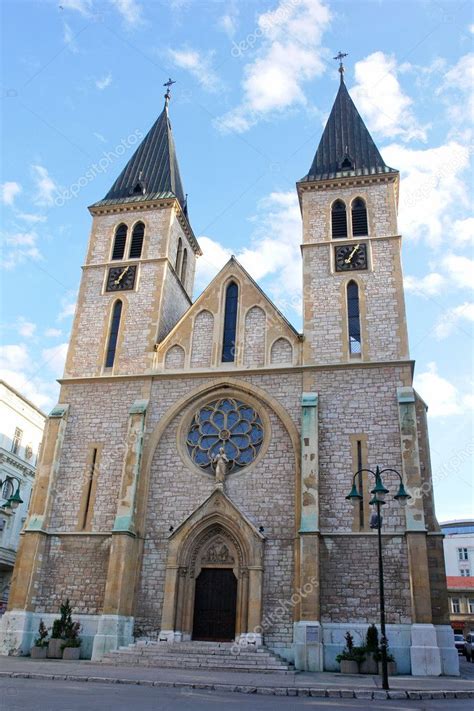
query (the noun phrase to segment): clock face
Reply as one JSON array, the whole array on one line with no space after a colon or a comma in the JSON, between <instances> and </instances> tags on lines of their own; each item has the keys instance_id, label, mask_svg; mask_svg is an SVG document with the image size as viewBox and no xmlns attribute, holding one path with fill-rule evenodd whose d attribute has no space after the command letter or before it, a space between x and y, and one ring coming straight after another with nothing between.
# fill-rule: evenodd
<instances>
[{"instance_id":1,"label":"clock face","mask_svg":"<svg viewBox=\"0 0 474 711\"><path fill-rule=\"evenodd\" d=\"M367 245L364 243L354 245L352 244L335 247L335 267L337 272L344 271L368 269L367 256Z\"/></svg>"},{"instance_id":2,"label":"clock face","mask_svg":"<svg viewBox=\"0 0 474 711\"><path fill-rule=\"evenodd\" d=\"M106 291L119 291L130 290L134 288L136 273L136 265L129 266L111 267L108 274Z\"/></svg>"}]
</instances>

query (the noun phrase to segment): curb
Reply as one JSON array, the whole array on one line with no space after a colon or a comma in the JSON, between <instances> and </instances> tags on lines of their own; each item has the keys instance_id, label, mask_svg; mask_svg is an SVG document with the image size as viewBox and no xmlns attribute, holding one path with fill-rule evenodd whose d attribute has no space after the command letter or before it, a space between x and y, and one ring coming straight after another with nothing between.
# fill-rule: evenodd
<instances>
[{"instance_id":1,"label":"curb","mask_svg":"<svg viewBox=\"0 0 474 711\"><path fill-rule=\"evenodd\" d=\"M448 699L463 699L474 698L474 690L445 690L384 690L320 688L299 687L270 687L213 683L185 682L173 682L145 680L64 674L44 674L32 672L0 672L0 678L20 678L40 680L52 680L112 684L124 684L164 688L193 689L267 695L308 697L372 699L376 700L393 699L401 700Z\"/></svg>"}]
</instances>

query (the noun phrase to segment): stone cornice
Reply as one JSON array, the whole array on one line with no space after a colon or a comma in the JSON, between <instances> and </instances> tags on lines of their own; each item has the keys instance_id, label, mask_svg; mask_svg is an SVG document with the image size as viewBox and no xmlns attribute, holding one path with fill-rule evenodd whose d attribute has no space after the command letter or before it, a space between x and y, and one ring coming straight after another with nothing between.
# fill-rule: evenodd
<instances>
[{"instance_id":1,"label":"stone cornice","mask_svg":"<svg viewBox=\"0 0 474 711\"><path fill-rule=\"evenodd\" d=\"M310 371L339 370L349 369L399 367L410 366L413 373L415 361L408 359L381 361L357 361L345 363L334 363L318 365L313 364L289 366L229 369L213 369L201 370L197 369L173 371L151 372L140 374L120 375L104 375L80 377L69 377L58 379L59 384L110 381L115 382L119 380L168 379L181 379L209 377L215 379L238 376L300 373Z\"/></svg>"},{"instance_id":2,"label":"stone cornice","mask_svg":"<svg viewBox=\"0 0 474 711\"><path fill-rule=\"evenodd\" d=\"M346 244L351 244L365 242L365 241L374 242L388 240L401 240L403 235L398 234L394 235L372 236L368 235L363 237L351 237L334 239L330 239L301 243L300 248L302 250L308 247L325 245L332 246L338 246Z\"/></svg>"},{"instance_id":3,"label":"stone cornice","mask_svg":"<svg viewBox=\"0 0 474 711\"><path fill-rule=\"evenodd\" d=\"M12 453L8 452L2 448L0 448L0 463L6 463L10 465L21 472L32 477L36 476L35 475L35 467L21 459Z\"/></svg>"}]
</instances>

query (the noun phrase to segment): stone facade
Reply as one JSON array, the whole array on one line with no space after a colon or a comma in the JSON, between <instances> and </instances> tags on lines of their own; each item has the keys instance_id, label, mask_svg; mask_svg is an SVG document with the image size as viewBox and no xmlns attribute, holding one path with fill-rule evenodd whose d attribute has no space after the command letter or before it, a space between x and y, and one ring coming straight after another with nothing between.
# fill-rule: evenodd
<instances>
[{"instance_id":1,"label":"stone facade","mask_svg":"<svg viewBox=\"0 0 474 711\"><path fill-rule=\"evenodd\" d=\"M223 581L222 570L232 573L236 592L228 614L235 644L266 644L306 670L334 669L347 629L360 635L379 616L376 535L369 525L371 480L367 471L357 474L363 501L354 510L346 499L354 472L379 465L396 470L414 496L405 511L392 499L401 481L396 473L386 472L384 482L391 492L383 511L383 549L390 641L402 672L457 673L445 625L447 612L441 541L434 513L425 407L412 388L413 365L408 354L397 217L398 173L299 182L303 221L303 334L297 333L238 262L232 257L196 301L191 303L196 256L201 253L177 198L99 204L91 208L94 220L59 403L49 417L38 480L15 571L10 608L2 623L3 651L26 652L31 638L31 621L51 612L68 595L88 630L88 648L95 659L135 637L177 643L197 635L195 622L207 619L196 593L203 570ZM139 218L145 224L145 240L133 289L105 290L115 229L123 221L131 229ZM330 208L337 197L348 205L348 236L336 243L354 247L363 240L368 254L367 269L335 271ZM353 279L359 286L361 353L349 353L347 285ZM229 283L236 284L238 295L230 358L223 359L224 320ZM353 238L350 205L357 196L366 200L369 234ZM111 333L111 314L116 299L123 301L113 367L103 367ZM228 551L222 560L207 554L211 547ZM222 461L218 447L224 448L228 463Z\"/></svg>"}]
</instances>

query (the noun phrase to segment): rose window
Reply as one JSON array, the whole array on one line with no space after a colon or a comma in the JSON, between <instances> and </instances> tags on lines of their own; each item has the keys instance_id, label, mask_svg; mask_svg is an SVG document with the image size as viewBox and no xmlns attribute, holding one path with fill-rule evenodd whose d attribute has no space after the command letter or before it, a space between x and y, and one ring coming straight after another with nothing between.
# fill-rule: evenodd
<instances>
[{"instance_id":1,"label":"rose window","mask_svg":"<svg viewBox=\"0 0 474 711\"><path fill-rule=\"evenodd\" d=\"M203 406L193 417L188 433L186 442L189 454L193 462L205 471L213 472L212 462L222 446L229 461L227 473L234 472L250 464L256 459L263 441L263 427L261 419L254 409L241 401L231 398L223 398Z\"/></svg>"}]
</instances>

